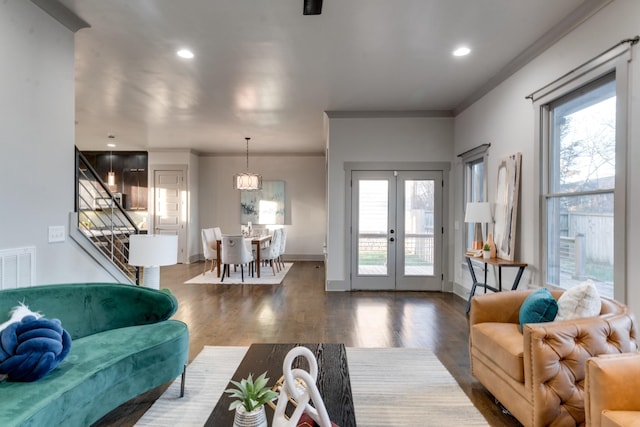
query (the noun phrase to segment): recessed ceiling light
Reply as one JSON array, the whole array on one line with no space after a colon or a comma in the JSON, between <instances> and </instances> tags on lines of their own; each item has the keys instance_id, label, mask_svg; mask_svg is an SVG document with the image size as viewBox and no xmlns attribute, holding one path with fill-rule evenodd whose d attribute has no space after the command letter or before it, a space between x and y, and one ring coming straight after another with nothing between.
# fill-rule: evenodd
<instances>
[{"instance_id":1,"label":"recessed ceiling light","mask_svg":"<svg viewBox=\"0 0 640 427\"><path fill-rule=\"evenodd\" d=\"M471 51L470 48L463 46L462 46L453 51L453 55L459 57L468 55Z\"/></svg>"},{"instance_id":2,"label":"recessed ceiling light","mask_svg":"<svg viewBox=\"0 0 640 427\"><path fill-rule=\"evenodd\" d=\"M178 51L177 50L177 55L182 58L188 59L192 59L194 57L194 53L190 50L186 49L182 49Z\"/></svg>"},{"instance_id":3,"label":"recessed ceiling light","mask_svg":"<svg viewBox=\"0 0 640 427\"><path fill-rule=\"evenodd\" d=\"M115 148L116 146L116 144L112 143L108 143L107 146L111 148Z\"/></svg>"}]
</instances>

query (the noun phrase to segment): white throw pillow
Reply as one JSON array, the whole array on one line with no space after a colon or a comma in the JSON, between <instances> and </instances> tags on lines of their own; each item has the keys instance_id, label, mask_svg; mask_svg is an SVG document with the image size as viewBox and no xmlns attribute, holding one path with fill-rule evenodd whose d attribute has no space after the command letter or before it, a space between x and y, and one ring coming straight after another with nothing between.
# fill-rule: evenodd
<instances>
[{"instance_id":1,"label":"white throw pillow","mask_svg":"<svg viewBox=\"0 0 640 427\"><path fill-rule=\"evenodd\" d=\"M590 279L578 285L573 287L564 292L558 300L558 311L555 320L566 320L587 317L593 317L600 314L601 306L601 300L595 285Z\"/></svg>"}]
</instances>

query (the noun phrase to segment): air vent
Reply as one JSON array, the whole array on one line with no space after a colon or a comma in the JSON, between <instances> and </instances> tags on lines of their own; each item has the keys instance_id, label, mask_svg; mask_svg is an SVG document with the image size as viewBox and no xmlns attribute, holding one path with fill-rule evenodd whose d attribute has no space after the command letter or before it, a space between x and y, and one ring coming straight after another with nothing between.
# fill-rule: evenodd
<instances>
[{"instance_id":1,"label":"air vent","mask_svg":"<svg viewBox=\"0 0 640 427\"><path fill-rule=\"evenodd\" d=\"M26 247L16 249L0 250L0 289L9 289L32 286L35 278L35 247Z\"/></svg>"}]
</instances>

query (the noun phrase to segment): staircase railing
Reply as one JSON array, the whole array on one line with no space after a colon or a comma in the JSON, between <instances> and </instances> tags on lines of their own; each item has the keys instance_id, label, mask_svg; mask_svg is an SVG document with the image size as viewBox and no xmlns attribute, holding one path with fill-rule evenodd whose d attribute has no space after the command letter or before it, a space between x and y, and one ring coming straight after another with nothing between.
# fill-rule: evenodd
<instances>
[{"instance_id":1,"label":"staircase railing","mask_svg":"<svg viewBox=\"0 0 640 427\"><path fill-rule=\"evenodd\" d=\"M77 224L78 230L120 270L134 283L139 284L139 267L129 266L129 235L141 233L134 221L125 210L118 199L100 177L85 157L76 147L76 176L75 209L78 219Z\"/></svg>"}]
</instances>

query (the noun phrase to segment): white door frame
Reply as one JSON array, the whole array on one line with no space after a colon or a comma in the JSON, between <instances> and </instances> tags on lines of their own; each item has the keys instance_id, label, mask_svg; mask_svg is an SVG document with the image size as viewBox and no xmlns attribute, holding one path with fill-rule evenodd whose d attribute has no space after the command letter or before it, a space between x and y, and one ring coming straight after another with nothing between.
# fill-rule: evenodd
<instances>
[{"instance_id":1,"label":"white door frame","mask_svg":"<svg viewBox=\"0 0 640 427\"><path fill-rule=\"evenodd\" d=\"M449 172L451 168L450 162L344 162L345 178L345 220L346 230L344 238L344 248L351 248L351 243L352 239L351 232L352 204L352 184L351 179L353 171L368 171L372 170L387 171L438 171L442 173L442 203L443 229L441 250L442 268L442 291L450 291L451 287L449 277L449 242L448 231L451 226L451 219L449 216ZM349 285L348 289L353 290L352 279L351 250L347 250L344 255L345 275Z\"/></svg>"}]
</instances>

